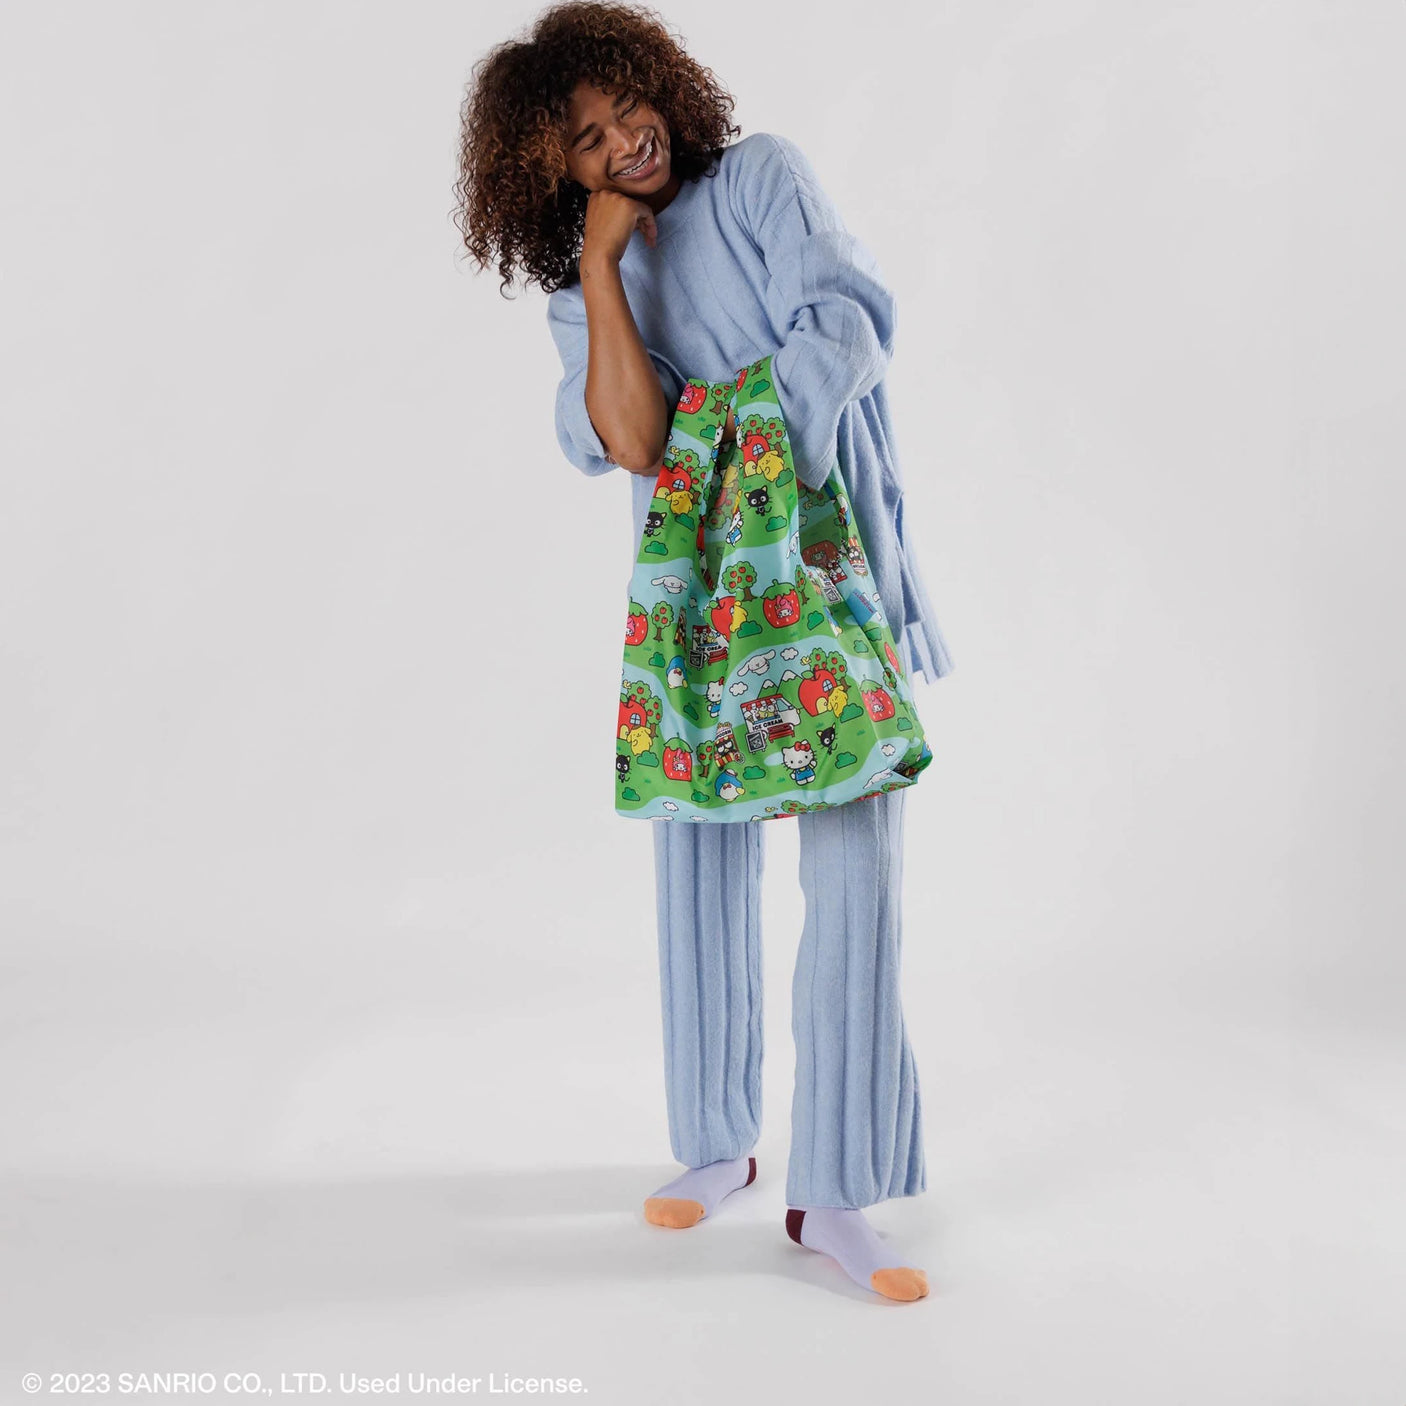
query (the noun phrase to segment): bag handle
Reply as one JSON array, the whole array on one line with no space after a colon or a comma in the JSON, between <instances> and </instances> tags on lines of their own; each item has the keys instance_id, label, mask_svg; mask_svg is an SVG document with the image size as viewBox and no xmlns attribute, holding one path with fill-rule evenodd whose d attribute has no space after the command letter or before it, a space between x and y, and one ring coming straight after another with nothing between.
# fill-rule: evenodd
<instances>
[{"instance_id":1,"label":"bag handle","mask_svg":"<svg viewBox=\"0 0 1406 1406\"><path fill-rule=\"evenodd\" d=\"M733 419L731 444L737 445L737 403L748 374L752 369L750 364L738 367L737 373L732 379L732 388L719 416L717 433L713 437L713 451L708 463L708 472L698 490L698 521L702 522L722 457L723 433L727 428L728 411L732 412ZM707 549L705 545L698 550L698 565L702 571L705 584L709 582ZM715 579L708 587L710 591L718 589Z\"/></svg>"},{"instance_id":2,"label":"bag handle","mask_svg":"<svg viewBox=\"0 0 1406 1406\"><path fill-rule=\"evenodd\" d=\"M711 491L719 462L728 412L733 410L735 419L735 408L740 395L741 387L750 368L746 366L739 369L731 383L731 391L722 407L712 445L708 464L700 484L698 504L700 515ZM734 422L734 444L737 426Z\"/></svg>"}]
</instances>

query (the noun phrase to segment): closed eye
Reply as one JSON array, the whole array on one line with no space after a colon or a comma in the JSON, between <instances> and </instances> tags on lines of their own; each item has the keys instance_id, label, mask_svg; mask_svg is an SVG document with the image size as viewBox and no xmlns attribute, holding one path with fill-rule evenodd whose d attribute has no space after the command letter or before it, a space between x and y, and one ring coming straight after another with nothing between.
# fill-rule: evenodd
<instances>
[{"instance_id":1,"label":"closed eye","mask_svg":"<svg viewBox=\"0 0 1406 1406\"><path fill-rule=\"evenodd\" d=\"M637 100L633 100L622 112L621 116L628 116L638 105ZM582 150L584 151L590 151L600 144L602 138L598 136L596 140Z\"/></svg>"}]
</instances>

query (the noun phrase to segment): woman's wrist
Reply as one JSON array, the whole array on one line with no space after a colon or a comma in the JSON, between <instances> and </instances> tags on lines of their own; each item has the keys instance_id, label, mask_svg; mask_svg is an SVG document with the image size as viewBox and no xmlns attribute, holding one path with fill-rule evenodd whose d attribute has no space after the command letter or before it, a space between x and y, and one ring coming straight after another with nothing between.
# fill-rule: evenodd
<instances>
[{"instance_id":1,"label":"woman's wrist","mask_svg":"<svg viewBox=\"0 0 1406 1406\"><path fill-rule=\"evenodd\" d=\"M613 273L618 273L619 260L607 254L599 254L594 251L583 249L578 261L579 272L583 281L589 278L596 278Z\"/></svg>"}]
</instances>

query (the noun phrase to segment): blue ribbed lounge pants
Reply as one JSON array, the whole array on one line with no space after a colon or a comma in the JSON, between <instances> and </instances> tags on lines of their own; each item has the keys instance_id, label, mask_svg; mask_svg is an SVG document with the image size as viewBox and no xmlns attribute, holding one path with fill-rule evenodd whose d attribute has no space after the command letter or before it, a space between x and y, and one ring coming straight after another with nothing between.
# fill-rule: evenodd
<instances>
[{"instance_id":1,"label":"blue ribbed lounge pants","mask_svg":"<svg viewBox=\"0 0 1406 1406\"><path fill-rule=\"evenodd\" d=\"M727 823L653 821L667 1110L672 1152L691 1168L750 1152L760 1133L763 1043L760 921L765 832L773 825L797 823L805 917L792 984L792 1026L796 1056L786 1200L790 1206L860 1207L926 1190L918 1078L900 1003L901 906L905 788L786 820Z\"/></svg>"}]
</instances>

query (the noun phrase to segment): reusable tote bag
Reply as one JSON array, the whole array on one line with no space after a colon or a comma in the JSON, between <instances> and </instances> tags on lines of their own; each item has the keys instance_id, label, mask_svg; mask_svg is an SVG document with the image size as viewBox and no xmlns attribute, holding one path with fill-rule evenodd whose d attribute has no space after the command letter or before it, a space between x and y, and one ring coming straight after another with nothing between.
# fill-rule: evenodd
<instances>
[{"instance_id":1,"label":"reusable tote bag","mask_svg":"<svg viewBox=\"0 0 1406 1406\"><path fill-rule=\"evenodd\" d=\"M625 817L714 822L761 821L834 806L913 784L932 760L890 626L882 613L837 461L821 491L812 491L797 479L768 354L724 383L689 379L678 403L630 583L617 731L616 812ZM719 452L729 405L734 409L736 439Z\"/></svg>"}]
</instances>

